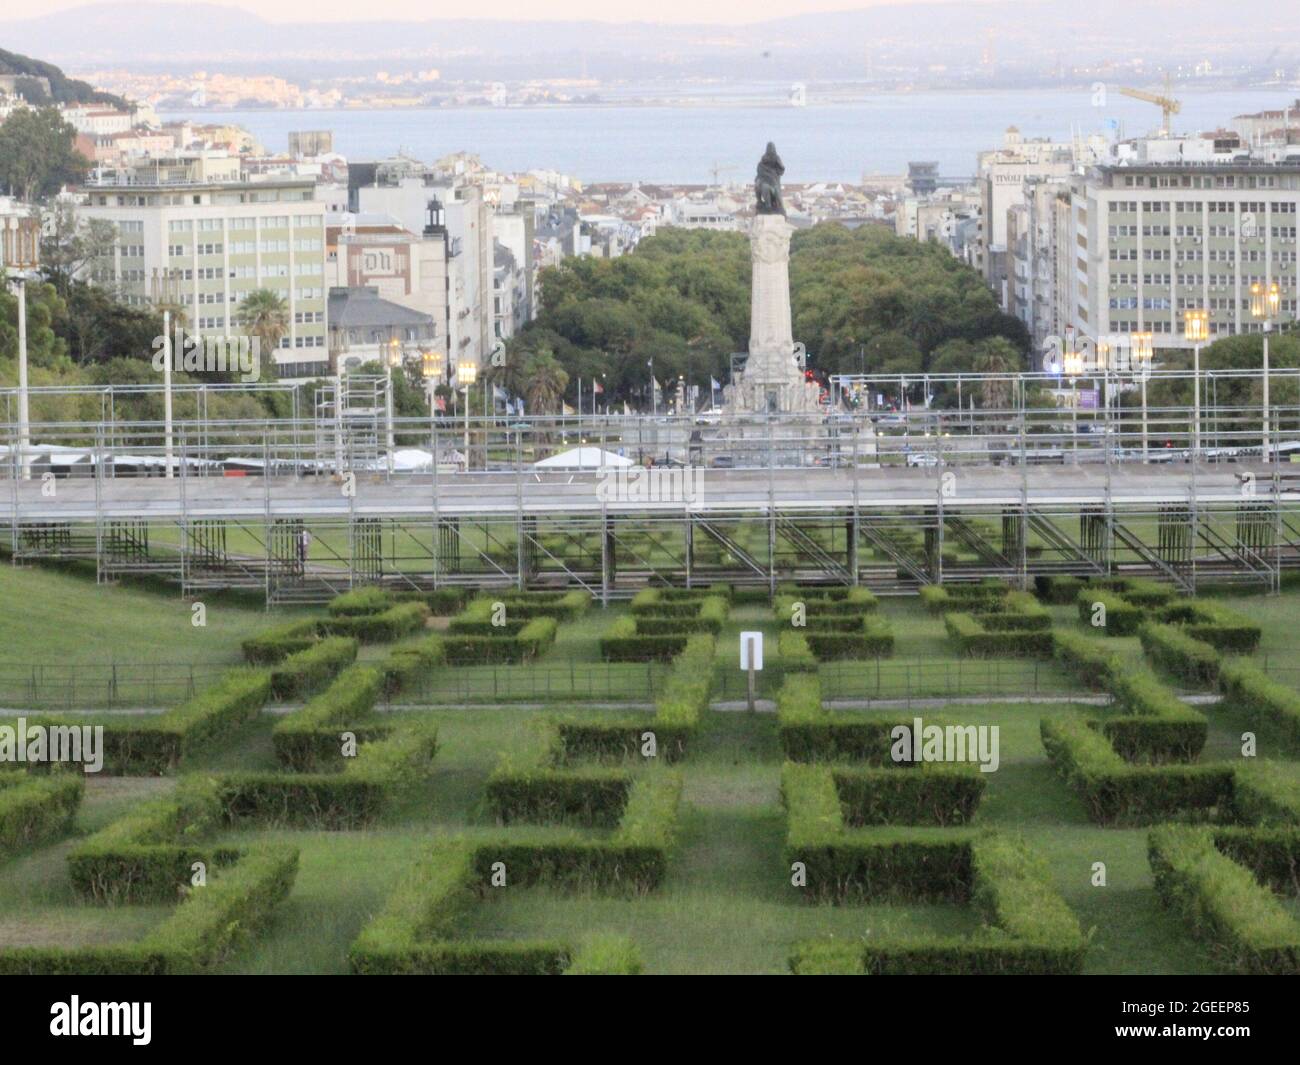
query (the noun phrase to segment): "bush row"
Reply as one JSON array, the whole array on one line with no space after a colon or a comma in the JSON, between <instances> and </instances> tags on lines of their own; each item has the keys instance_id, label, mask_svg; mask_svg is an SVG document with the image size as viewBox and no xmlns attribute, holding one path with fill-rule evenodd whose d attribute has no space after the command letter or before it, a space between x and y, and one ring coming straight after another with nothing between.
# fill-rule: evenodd
<instances>
[{"instance_id":1,"label":"bush row","mask_svg":"<svg viewBox=\"0 0 1300 1065\"><path fill-rule=\"evenodd\" d=\"M729 611L727 601L719 597L710 597L698 601L699 610L692 616L641 614L635 616L636 635L671 635L707 632L716 636L727 619Z\"/></svg>"},{"instance_id":2,"label":"bush row","mask_svg":"<svg viewBox=\"0 0 1300 1065\"><path fill-rule=\"evenodd\" d=\"M1217 681L1220 665L1220 656L1214 647L1194 637L1182 627L1148 621L1140 626L1138 634L1144 651L1154 664L1187 684L1197 686L1211 686Z\"/></svg>"},{"instance_id":3,"label":"bush row","mask_svg":"<svg viewBox=\"0 0 1300 1065\"><path fill-rule=\"evenodd\" d=\"M175 769L182 760L226 738L257 717L262 707L271 698L271 676L267 671L241 668L229 671L216 683L179 706L155 716L114 716L70 719L42 718L37 723L52 728L103 725L103 771L110 774L139 775L163 775Z\"/></svg>"},{"instance_id":4,"label":"bush row","mask_svg":"<svg viewBox=\"0 0 1300 1065\"><path fill-rule=\"evenodd\" d=\"M1231 834L1202 827L1162 826L1149 833L1148 858L1153 872L1156 891L1164 905L1182 915L1198 938L1207 941L1221 960L1235 971L1256 974L1300 974L1300 923L1259 879L1254 871L1221 851L1221 843L1231 845ZM1300 852L1300 833L1288 828L1283 841L1293 865Z\"/></svg>"},{"instance_id":5,"label":"bush row","mask_svg":"<svg viewBox=\"0 0 1300 1065\"><path fill-rule=\"evenodd\" d=\"M206 972L270 923L277 908L291 891L298 867L298 849L281 845L261 845L244 851L237 861L211 874L205 886L190 888L172 914L142 939L132 944L83 948L33 947L0 949L0 975L157 975Z\"/></svg>"},{"instance_id":6,"label":"bush row","mask_svg":"<svg viewBox=\"0 0 1300 1065\"><path fill-rule=\"evenodd\" d=\"M329 687L299 710L278 722L272 731L273 749L281 765L295 772L312 772L324 767L341 769L343 765L341 729L346 726L368 725L383 686L383 675L374 667L355 665L341 673Z\"/></svg>"},{"instance_id":7,"label":"bush row","mask_svg":"<svg viewBox=\"0 0 1300 1065\"><path fill-rule=\"evenodd\" d=\"M921 602L933 613L938 614L954 610L970 610L980 606L989 606L998 602L1011 592L1011 587L1003 581L988 580L975 583L957 583L945 585L925 585L920 590Z\"/></svg>"},{"instance_id":8,"label":"bush row","mask_svg":"<svg viewBox=\"0 0 1300 1065\"><path fill-rule=\"evenodd\" d=\"M322 636L347 637L353 638L364 644L392 642L423 629L430 614L429 606L422 602L407 602L394 605L381 612L334 617L317 622L318 630Z\"/></svg>"},{"instance_id":9,"label":"bush row","mask_svg":"<svg viewBox=\"0 0 1300 1065\"><path fill-rule=\"evenodd\" d=\"M796 945L789 964L795 973L919 974L924 973L1076 973L1081 970L1086 941L1068 906L1052 888L1047 870L1020 844L996 835L976 835L960 829L903 827L857 830L847 828L833 772L827 768L786 764L782 779L782 796L788 813L787 863L802 863L806 880L803 890L809 901L856 901L882 899L970 902L978 908L989 928L970 937L874 937L851 944L812 943ZM878 771L900 777L921 777L922 772Z\"/></svg>"},{"instance_id":10,"label":"bush row","mask_svg":"<svg viewBox=\"0 0 1300 1065\"><path fill-rule=\"evenodd\" d=\"M945 629L963 656L983 658L994 657L1030 657L1051 658L1054 648L1053 633L1041 628L1038 618L1008 613L982 616L968 613L950 612L944 614Z\"/></svg>"},{"instance_id":11,"label":"bush row","mask_svg":"<svg viewBox=\"0 0 1300 1065\"><path fill-rule=\"evenodd\" d=\"M34 776L24 772L0 772L0 862L4 861L15 852L57 837L69 829L84 794L84 775L79 768Z\"/></svg>"},{"instance_id":12,"label":"bush row","mask_svg":"<svg viewBox=\"0 0 1300 1065\"><path fill-rule=\"evenodd\" d=\"M658 756L670 762L682 758L698 729L702 715L707 711L713 682L716 641L710 633L682 637L682 646L656 705L654 717L649 720L639 717L623 717L617 720L563 719L555 721L556 741L553 756L559 764L585 759L624 759L638 756L647 733L653 733Z\"/></svg>"},{"instance_id":13,"label":"bush row","mask_svg":"<svg viewBox=\"0 0 1300 1065\"><path fill-rule=\"evenodd\" d=\"M635 947L622 938L599 937L576 949L560 941L451 940L454 922L476 902L482 889L476 878L474 845L459 841L438 844L411 870L389 898L382 912L366 925L349 951L349 963L353 973L379 975L545 975L593 973L633 975L643 967Z\"/></svg>"},{"instance_id":14,"label":"bush row","mask_svg":"<svg viewBox=\"0 0 1300 1065\"><path fill-rule=\"evenodd\" d=\"M1140 823L1174 817L1222 815L1231 811L1234 797L1234 771L1228 764L1184 765L1131 765L1120 756L1104 734L1078 719L1041 720L1040 735L1049 759L1084 803L1091 818L1099 824Z\"/></svg>"},{"instance_id":15,"label":"bush row","mask_svg":"<svg viewBox=\"0 0 1300 1065\"><path fill-rule=\"evenodd\" d=\"M271 690L278 700L304 696L322 687L343 669L355 661L358 651L358 640L349 637L334 636L315 643L306 649L292 654L280 661L271 672Z\"/></svg>"},{"instance_id":16,"label":"bush row","mask_svg":"<svg viewBox=\"0 0 1300 1065\"><path fill-rule=\"evenodd\" d=\"M1290 753L1300 753L1300 694L1291 688L1271 679L1261 668L1247 661L1235 660L1223 663L1219 672L1219 686L1228 702L1246 711L1255 721L1266 722L1279 733L1284 745Z\"/></svg>"},{"instance_id":17,"label":"bush row","mask_svg":"<svg viewBox=\"0 0 1300 1065\"><path fill-rule=\"evenodd\" d=\"M556 639L557 621L549 617L538 617L529 621L514 635L448 635L443 640L443 650L446 662L453 665L467 665L501 663L517 663L542 655Z\"/></svg>"}]
</instances>

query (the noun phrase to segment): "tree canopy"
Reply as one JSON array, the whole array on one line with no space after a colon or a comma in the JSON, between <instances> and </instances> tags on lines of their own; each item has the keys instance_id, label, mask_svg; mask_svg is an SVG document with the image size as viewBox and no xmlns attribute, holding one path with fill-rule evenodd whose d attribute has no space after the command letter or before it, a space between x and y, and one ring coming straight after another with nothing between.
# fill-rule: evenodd
<instances>
[{"instance_id":1,"label":"tree canopy","mask_svg":"<svg viewBox=\"0 0 1300 1065\"><path fill-rule=\"evenodd\" d=\"M642 242L634 253L611 260L578 258L541 272L540 315L512 341L513 348L526 353L551 352L568 375L565 399L575 399L578 379L603 378L608 400L648 403L650 359L660 382L682 376L687 382L707 387L709 377L728 380L732 354L746 351L748 345L750 262L747 236L740 233L668 228ZM930 369L940 348L953 341L967 341L968 347L947 349L949 368L970 370L978 345L994 337L1008 342L998 355L1014 369L1025 368L1028 336L1021 322L1001 312L981 276L938 246L898 237L881 227L865 226L851 230L837 223L823 223L793 234L790 272L794 338L806 344L813 368L826 374L841 372L919 373Z\"/></svg>"}]
</instances>

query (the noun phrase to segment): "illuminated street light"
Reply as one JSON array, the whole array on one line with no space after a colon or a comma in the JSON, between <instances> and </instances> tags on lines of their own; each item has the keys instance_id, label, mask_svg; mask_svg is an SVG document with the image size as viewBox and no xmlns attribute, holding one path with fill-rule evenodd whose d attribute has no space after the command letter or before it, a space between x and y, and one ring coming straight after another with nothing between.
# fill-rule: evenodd
<instances>
[{"instance_id":1,"label":"illuminated street light","mask_svg":"<svg viewBox=\"0 0 1300 1065\"><path fill-rule=\"evenodd\" d=\"M1250 287L1250 307L1252 316L1262 321L1263 329L1263 349L1262 364L1263 370L1262 391L1263 425L1261 457L1266 459L1270 444L1271 401L1270 396L1270 333L1273 322L1277 319L1281 303L1280 288L1277 282L1271 282L1267 286L1255 281Z\"/></svg>"},{"instance_id":2,"label":"illuminated street light","mask_svg":"<svg viewBox=\"0 0 1300 1065\"><path fill-rule=\"evenodd\" d=\"M463 442L465 458L465 470L469 471L469 411L470 389L477 379L477 363L468 361L462 361L457 364L457 384L464 387L465 392L464 409L464 438Z\"/></svg>"},{"instance_id":3,"label":"illuminated street light","mask_svg":"<svg viewBox=\"0 0 1300 1065\"><path fill-rule=\"evenodd\" d=\"M1142 456L1145 463L1148 457L1148 426L1147 385L1153 354L1153 334L1149 332L1135 332L1130 335L1130 360L1137 371L1140 382L1142 415L1141 422Z\"/></svg>"},{"instance_id":4,"label":"illuminated street light","mask_svg":"<svg viewBox=\"0 0 1300 1065\"><path fill-rule=\"evenodd\" d=\"M1184 313L1184 334L1186 341L1193 349L1193 373L1194 395L1192 462L1196 461L1200 448L1201 401L1200 394L1200 346L1209 338L1209 313L1203 309L1186 309Z\"/></svg>"}]
</instances>

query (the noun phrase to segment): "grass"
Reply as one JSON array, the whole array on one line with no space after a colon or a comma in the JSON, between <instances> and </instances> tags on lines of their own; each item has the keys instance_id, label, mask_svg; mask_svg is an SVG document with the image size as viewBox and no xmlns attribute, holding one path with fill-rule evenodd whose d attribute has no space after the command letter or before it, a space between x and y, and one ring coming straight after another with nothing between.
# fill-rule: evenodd
<instances>
[{"instance_id":1,"label":"grass","mask_svg":"<svg viewBox=\"0 0 1300 1065\"><path fill-rule=\"evenodd\" d=\"M775 715L714 710L684 763L685 803L679 845L662 890L639 900L536 890L505 892L473 908L460 925L460 934L515 938L543 936L575 942L593 933L614 932L636 940L650 973L780 973L793 943L809 938L973 932L979 920L969 908L941 905L813 906L802 900L781 857L785 823L778 792L781 760ZM270 931L223 964L228 973L343 973L348 947L408 867L435 837L494 831L483 805L484 782L502 755L527 751L548 711L529 706L459 705L397 711L436 718L443 746L432 782L380 825L354 833L274 830L228 832L229 841L284 840L300 848L301 866L293 892ZM1146 857L1146 829L1099 828L1047 762L1038 733L1040 718L1098 714L1097 708L1067 703L991 702L932 711L958 723L999 727L1001 768L991 776L974 825L1021 835L1048 863L1054 883L1092 937L1085 964L1089 973L1195 974L1218 971L1213 960L1157 902ZM268 622L261 611L209 612L209 630L189 630L187 604L124 588L100 590L59 573L0 569L0 636L11 638L10 662L43 649L65 650L77 662L104 661L138 647L155 649L175 629L180 646L218 666L237 659L239 638ZM29 850L0 866L0 944L101 944L135 939L164 918L166 907L95 907L73 896L65 870L72 839ZM936 678L957 664L940 621L915 602L887 600L880 609L897 634L898 663ZM173 781L93 778L75 823L74 839L95 831L139 802L172 786ZM597 644L612 615L595 608L576 622L562 625L556 645L538 665L595 678L602 669ZM186 767L190 771L275 768L270 732L277 719L268 713L231 744ZM760 629L773 648L782 623L760 606L736 608L720 636L716 669L731 687L742 679L736 660L739 631ZM1275 599L1232 596L1224 601L1265 621L1265 647L1283 655L1300 616L1300 594ZM1238 715L1211 708L1205 761L1236 760L1245 723ZM1076 691L1047 664L1040 664L1045 691ZM868 676L873 663L843 663L823 676ZM452 669L434 677L433 698L456 687L438 680L474 672ZM1080 625L1073 608L1054 608L1057 625ZM530 667L500 667L523 687ZM1137 656L1137 640L1115 639L1116 650ZM1106 886L1093 886L1094 864L1105 864ZM561 701L566 713L603 713ZM644 673L635 665L627 672L629 689ZM1023 669L1024 663L1002 662L997 669ZM869 715L887 711L860 709L840 712ZM29 613L37 635L22 629ZM1261 752L1273 749L1261 732ZM520 834L547 830L513 827Z\"/></svg>"}]
</instances>

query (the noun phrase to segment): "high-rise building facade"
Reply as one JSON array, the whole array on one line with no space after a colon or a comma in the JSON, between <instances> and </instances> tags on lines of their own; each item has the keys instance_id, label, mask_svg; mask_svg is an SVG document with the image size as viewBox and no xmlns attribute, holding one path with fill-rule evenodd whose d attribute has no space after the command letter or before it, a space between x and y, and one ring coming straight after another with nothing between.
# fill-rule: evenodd
<instances>
[{"instance_id":1,"label":"high-rise building facade","mask_svg":"<svg viewBox=\"0 0 1300 1065\"><path fill-rule=\"evenodd\" d=\"M248 294L265 288L284 299L289 327L273 356L277 375L282 379L309 378L328 374L325 262L325 205L315 199L312 180L242 181L237 158L233 167L215 165L219 160L179 159L171 161L151 160L144 166L96 173L86 184L78 216L112 221L118 235L110 255L87 265L91 281L113 286L125 302L139 306L173 304L183 309L190 331L203 336L227 336L242 332L238 306Z\"/></svg>"}]
</instances>

